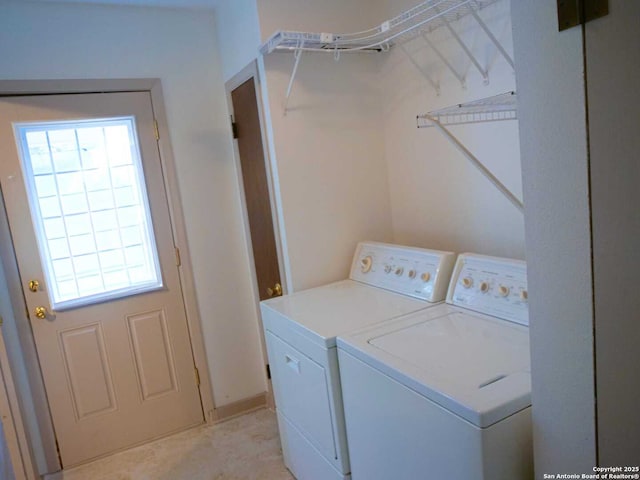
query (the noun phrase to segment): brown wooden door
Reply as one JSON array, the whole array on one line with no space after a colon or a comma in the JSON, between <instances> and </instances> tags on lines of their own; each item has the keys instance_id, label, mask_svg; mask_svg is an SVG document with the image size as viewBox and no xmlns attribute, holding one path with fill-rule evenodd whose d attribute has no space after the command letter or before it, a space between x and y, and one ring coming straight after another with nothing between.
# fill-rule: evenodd
<instances>
[{"instance_id":1,"label":"brown wooden door","mask_svg":"<svg viewBox=\"0 0 640 480\"><path fill-rule=\"evenodd\" d=\"M251 78L231 92L236 128L242 174L255 268L260 300L279 295L278 288L281 284L268 183L254 79Z\"/></svg>"}]
</instances>

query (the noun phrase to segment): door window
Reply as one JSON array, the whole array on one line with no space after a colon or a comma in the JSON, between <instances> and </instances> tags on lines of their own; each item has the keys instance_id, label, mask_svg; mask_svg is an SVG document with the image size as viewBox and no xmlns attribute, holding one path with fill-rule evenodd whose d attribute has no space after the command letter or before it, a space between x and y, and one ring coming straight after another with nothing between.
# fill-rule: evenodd
<instances>
[{"instance_id":1,"label":"door window","mask_svg":"<svg viewBox=\"0 0 640 480\"><path fill-rule=\"evenodd\" d=\"M41 258L44 268L52 308L60 310L122 297L161 288L162 282L133 116L96 120L19 124L14 125L20 148L21 162Z\"/></svg>"}]
</instances>

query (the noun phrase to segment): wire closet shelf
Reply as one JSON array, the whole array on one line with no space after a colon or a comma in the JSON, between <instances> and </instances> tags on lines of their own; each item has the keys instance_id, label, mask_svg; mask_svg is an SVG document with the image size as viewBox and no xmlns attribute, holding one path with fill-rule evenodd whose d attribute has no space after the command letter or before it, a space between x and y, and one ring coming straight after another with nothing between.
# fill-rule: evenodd
<instances>
[{"instance_id":1,"label":"wire closet shelf","mask_svg":"<svg viewBox=\"0 0 640 480\"><path fill-rule=\"evenodd\" d=\"M455 105L432 111L417 116L417 124L418 128L426 128L434 126L434 120L438 121L442 126L467 124L475 123L500 121L517 119L517 97L515 92L513 91L489 97Z\"/></svg>"},{"instance_id":2,"label":"wire closet shelf","mask_svg":"<svg viewBox=\"0 0 640 480\"><path fill-rule=\"evenodd\" d=\"M485 178L493 184L518 211L523 212L524 208L522 201L518 198L447 128L453 125L457 125L517 119L517 97L515 92L511 91L506 93L436 110L417 116L418 128L429 127L434 127L465 157L476 167Z\"/></svg>"},{"instance_id":3,"label":"wire closet shelf","mask_svg":"<svg viewBox=\"0 0 640 480\"><path fill-rule=\"evenodd\" d=\"M471 14L476 17L476 11L499 0L427 0L391 19L375 27L361 32L341 34L327 33L314 33L290 31L277 31L260 47L260 51L263 55L278 51L299 51L333 52L337 54L345 52L384 51L388 50L394 45L404 43L414 38L433 31L438 28L456 21L466 15Z\"/></svg>"}]
</instances>

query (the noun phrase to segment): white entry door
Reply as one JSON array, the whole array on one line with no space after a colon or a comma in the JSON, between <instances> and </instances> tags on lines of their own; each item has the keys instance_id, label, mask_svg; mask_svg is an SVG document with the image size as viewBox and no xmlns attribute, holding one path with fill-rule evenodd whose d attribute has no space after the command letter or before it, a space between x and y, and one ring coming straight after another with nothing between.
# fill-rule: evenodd
<instances>
[{"instance_id":1,"label":"white entry door","mask_svg":"<svg viewBox=\"0 0 640 480\"><path fill-rule=\"evenodd\" d=\"M0 99L0 183L5 201L24 294L30 317L63 465L67 467L204 421L179 278L178 267L161 164L155 134L151 100L149 92L12 97Z\"/></svg>"}]
</instances>

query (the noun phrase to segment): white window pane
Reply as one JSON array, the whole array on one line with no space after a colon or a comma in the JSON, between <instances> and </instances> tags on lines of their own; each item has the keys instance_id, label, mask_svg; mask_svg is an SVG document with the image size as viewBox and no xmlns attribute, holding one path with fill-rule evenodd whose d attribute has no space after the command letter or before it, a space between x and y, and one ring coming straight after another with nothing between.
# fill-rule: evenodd
<instances>
[{"instance_id":1,"label":"white window pane","mask_svg":"<svg viewBox=\"0 0 640 480\"><path fill-rule=\"evenodd\" d=\"M84 255L90 253L94 253L96 250L94 241L93 234L85 234L87 235L71 236L69 238L69 245L71 250L71 254L75 257L76 256Z\"/></svg>"},{"instance_id":2,"label":"white window pane","mask_svg":"<svg viewBox=\"0 0 640 480\"><path fill-rule=\"evenodd\" d=\"M120 233L116 230L109 230L111 231L97 232L95 233L96 244L99 251L110 250L117 249L121 247Z\"/></svg>"},{"instance_id":3,"label":"white window pane","mask_svg":"<svg viewBox=\"0 0 640 480\"><path fill-rule=\"evenodd\" d=\"M75 133L75 129L59 129L48 131L49 142L51 154L53 161L55 172L75 171L80 168L80 164Z\"/></svg>"},{"instance_id":4,"label":"white window pane","mask_svg":"<svg viewBox=\"0 0 640 480\"><path fill-rule=\"evenodd\" d=\"M86 170L96 168L105 168L108 164L104 142L104 137L103 128L95 127L97 128L83 128L77 130L78 142L81 154L83 168Z\"/></svg>"},{"instance_id":5,"label":"white window pane","mask_svg":"<svg viewBox=\"0 0 640 480\"><path fill-rule=\"evenodd\" d=\"M58 197L48 197L40 199L39 203L41 215L43 218L47 218L58 217L61 215L60 206Z\"/></svg>"},{"instance_id":6,"label":"white window pane","mask_svg":"<svg viewBox=\"0 0 640 480\"><path fill-rule=\"evenodd\" d=\"M101 266L104 271L112 271L116 269L122 270L124 266L124 258L122 250L111 250L113 251L101 252L99 255Z\"/></svg>"},{"instance_id":7,"label":"white window pane","mask_svg":"<svg viewBox=\"0 0 640 480\"><path fill-rule=\"evenodd\" d=\"M117 126L105 127L104 131L107 144L107 153L110 166L115 167L115 166L132 164L131 147L127 126Z\"/></svg>"},{"instance_id":8,"label":"white window pane","mask_svg":"<svg viewBox=\"0 0 640 480\"><path fill-rule=\"evenodd\" d=\"M88 295L98 293L103 290L102 276L98 275L91 276L78 278L77 282L79 291L81 295Z\"/></svg>"},{"instance_id":9,"label":"white window pane","mask_svg":"<svg viewBox=\"0 0 640 480\"><path fill-rule=\"evenodd\" d=\"M138 204L138 200L136 197L136 193L133 187L123 187L121 188L116 188L113 190L115 198L116 204L118 207L122 207L136 205Z\"/></svg>"},{"instance_id":10,"label":"white window pane","mask_svg":"<svg viewBox=\"0 0 640 480\"><path fill-rule=\"evenodd\" d=\"M77 276L95 275L99 273L99 267L98 258L96 254L86 255L73 258L73 263L75 272Z\"/></svg>"},{"instance_id":11,"label":"white window pane","mask_svg":"<svg viewBox=\"0 0 640 480\"><path fill-rule=\"evenodd\" d=\"M60 281L66 279L73 279L74 275L73 267L72 263L70 259L65 259L61 260L53 261L53 267L56 279Z\"/></svg>"},{"instance_id":12,"label":"white window pane","mask_svg":"<svg viewBox=\"0 0 640 480\"><path fill-rule=\"evenodd\" d=\"M33 174L35 175L51 173L53 171L50 157L49 146L46 132L42 131L31 131L26 134L27 142L28 140L29 155L31 159Z\"/></svg>"},{"instance_id":13,"label":"white window pane","mask_svg":"<svg viewBox=\"0 0 640 480\"><path fill-rule=\"evenodd\" d=\"M118 229L118 223L116 214L115 210L108 210L106 211L92 212L91 217L93 221L94 228L96 232Z\"/></svg>"},{"instance_id":14,"label":"white window pane","mask_svg":"<svg viewBox=\"0 0 640 480\"><path fill-rule=\"evenodd\" d=\"M70 299L78 297L78 292L77 285L75 280L64 280L57 282L58 290L60 294L63 299Z\"/></svg>"},{"instance_id":15,"label":"white window pane","mask_svg":"<svg viewBox=\"0 0 640 480\"><path fill-rule=\"evenodd\" d=\"M110 189L109 171L106 169L96 169L90 170L84 172L85 185L88 192L99 190L103 190Z\"/></svg>"},{"instance_id":16,"label":"white window pane","mask_svg":"<svg viewBox=\"0 0 640 480\"><path fill-rule=\"evenodd\" d=\"M111 169L111 179L114 188L132 186L136 185L135 176L133 166L127 166L119 167Z\"/></svg>"},{"instance_id":17,"label":"white window pane","mask_svg":"<svg viewBox=\"0 0 640 480\"><path fill-rule=\"evenodd\" d=\"M72 236L90 233L92 232L91 217L86 213L81 214L65 216L64 221L66 225L66 230L68 235Z\"/></svg>"},{"instance_id":18,"label":"white window pane","mask_svg":"<svg viewBox=\"0 0 640 480\"><path fill-rule=\"evenodd\" d=\"M130 227L122 228L121 231L122 242L124 246L129 246L142 244L143 240L141 234L140 228L137 226Z\"/></svg>"},{"instance_id":19,"label":"white window pane","mask_svg":"<svg viewBox=\"0 0 640 480\"><path fill-rule=\"evenodd\" d=\"M84 184L82 174L79 172L72 172L70 173L60 174L56 175L56 179L58 184L58 189L61 195L73 194L78 193L84 193Z\"/></svg>"},{"instance_id":20,"label":"white window pane","mask_svg":"<svg viewBox=\"0 0 640 480\"><path fill-rule=\"evenodd\" d=\"M97 191L88 193L89 205L92 211L105 210L114 208L113 193L111 190L101 190Z\"/></svg>"},{"instance_id":21,"label":"white window pane","mask_svg":"<svg viewBox=\"0 0 640 480\"><path fill-rule=\"evenodd\" d=\"M44 219L44 226L46 237L49 239L54 239L66 237L65 223L61 217Z\"/></svg>"},{"instance_id":22,"label":"white window pane","mask_svg":"<svg viewBox=\"0 0 640 480\"><path fill-rule=\"evenodd\" d=\"M132 268L128 268L128 273L132 283L142 283L145 279L149 277L150 273L148 269L143 266Z\"/></svg>"},{"instance_id":23,"label":"white window pane","mask_svg":"<svg viewBox=\"0 0 640 480\"><path fill-rule=\"evenodd\" d=\"M53 307L70 307L124 296L161 287L162 283L135 130L132 117L103 120L89 120L70 123L27 124L15 126L25 155L22 161L42 258Z\"/></svg>"},{"instance_id":24,"label":"white window pane","mask_svg":"<svg viewBox=\"0 0 640 480\"><path fill-rule=\"evenodd\" d=\"M55 181L55 177L52 175L41 175L35 177L35 183L38 197L46 197L53 196L57 195L57 190Z\"/></svg>"},{"instance_id":25,"label":"white window pane","mask_svg":"<svg viewBox=\"0 0 640 480\"><path fill-rule=\"evenodd\" d=\"M125 287L129 285L130 281L126 271L122 270L111 272L105 272L103 276L106 289L107 288L116 289Z\"/></svg>"},{"instance_id":26,"label":"white window pane","mask_svg":"<svg viewBox=\"0 0 640 480\"><path fill-rule=\"evenodd\" d=\"M57 259L68 258L69 256L69 249L66 237L61 239L49 240L49 254L53 260Z\"/></svg>"},{"instance_id":27,"label":"white window pane","mask_svg":"<svg viewBox=\"0 0 640 480\"><path fill-rule=\"evenodd\" d=\"M70 215L87 212L88 208L86 196L83 192L78 194L66 195L61 196L60 199L64 215Z\"/></svg>"},{"instance_id":28,"label":"white window pane","mask_svg":"<svg viewBox=\"0 0 640 480\"><path fill-rule=\"evenodd\" d=\"M118 209L118 220L121 227L125 227L129 226L138 225L141 223L141 213L139 207L135 206L133 207L126 207Z\"/></svg>"},{"instance_id":29,"label":"white window pane","mask_svg":"<svg viewBox=\"0 0 640 480\"><path fill-rule=\"evenodd\" d=\"M135 246L133 247L129 247L125 249L125 254L126 262L128 266L137 266L145 264L145 254L144 249L140 246Z\"/></svg>"}]
</instances>

